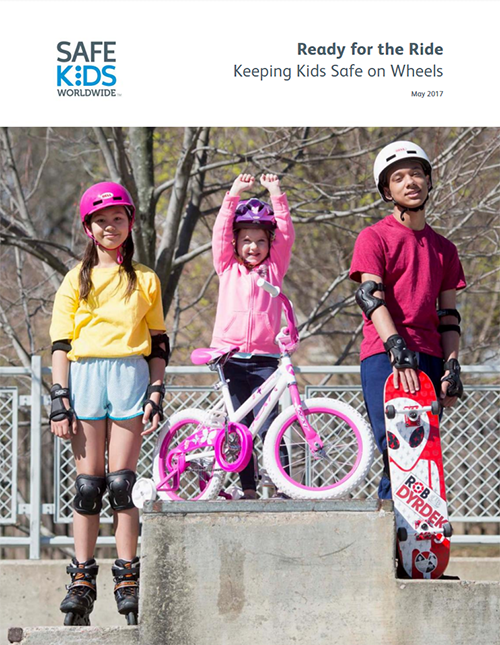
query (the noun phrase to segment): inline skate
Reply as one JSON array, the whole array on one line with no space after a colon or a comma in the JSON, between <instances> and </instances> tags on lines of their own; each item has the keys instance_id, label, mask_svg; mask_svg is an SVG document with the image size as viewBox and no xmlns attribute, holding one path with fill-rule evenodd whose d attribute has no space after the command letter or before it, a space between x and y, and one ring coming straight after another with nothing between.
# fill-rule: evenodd
<instances>
[{"instance_id":1,"label":"inline skate","mask_svg":"<svg viewBox=\"0 0 500 645\"><path fill-rule=\"evenodd\" d=\"M90 615L93 610L93 608L97 593L96 588L96 578L99 568L94 558L92 558L82 563L73 558L70 565L67 566L67 572L71 577L71 583L66 586L67 592L66 596L60 606L60 610L65 614L64 625L68 626L75 625L90 625Z\"/></svg>"},{"instance_id":2,"label":"inline skate","mask_svg":"<svg viewBox=\"0 0 500 645\"><path fill-rule=\"evenodd\" d=\"M131 561L122 559L117 559L112 567L112 571L115 584L114 591L118 612L126 617L127 625L137 625L138 613L139 591L139 579L140 567L139 558L135 557Z\"/></svg>"}]
</instances>

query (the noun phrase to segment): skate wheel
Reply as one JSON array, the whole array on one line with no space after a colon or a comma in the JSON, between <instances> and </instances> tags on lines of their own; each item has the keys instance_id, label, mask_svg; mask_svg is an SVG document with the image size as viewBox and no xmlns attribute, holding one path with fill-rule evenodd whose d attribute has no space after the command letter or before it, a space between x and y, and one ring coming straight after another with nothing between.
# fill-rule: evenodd
<instances>
[{"instance_id":1,"label":"skate wheel","mask_svg":"<svg viewBox=\"0 0 500 645\"><path fill-rule=\"evenodd\" d=\"M140 478L135 482L132 492L132 501L137 508L142 509L146 501L152 501L156 499L157 491L156 486L153 480L148 478Z\"/></svg>"},{"instance_id":2,"label":"skate wheel","mask_svg":"<svg viewBox=\"0 0 500 645\"><path fill-rule=\"evenodd\" d=\"M408 536L407 529L403 527L399 527L397 531L397 537L400 542L403 542L407 540Z\"/></svg>"},{"instance_id":3,"label":"skate wheel","mask_svg":"<svg viewBox=\"0 0 500 645\"><path fill-rule=\"evenodd\" d=\"M65 614L64 621L64 626L72 626L73 624L74 618L74 614L71 612L69 612Z\"/></svg>"},{"instance_id":4,"label":"skate wheel","mask_svg":"<svg viewBox=\"0 0 500 645\"><path fill-rule=\"evenodd\" d=\"M443 533L446 538L450 538L452 536L453 532L453 528L450 522L446 522L443 526Z\"/></svg>"},{"instance_id":5,"label":"skate wheel","mask_svg":"<svg viewBox=\"0 0 500 645\"><path fill-rule=\"evenodd\" d=\"M65 614L64 622L64 626L90 626L90 616L83 616L77 613L73 612L69 612Z\"/></svg>"},{"instance_id":6,"label":"skate wheel","mask_svg":"<svg viewBox=\"0 0 500 645\"><path fill-rule=\"evenodd\" d=\"M433 401L431 404L431 413L434 415L439 415L440 411L440 407L441 407L438 401Z\"/></svg>"},{"instance_id":7,"label":"skate wheel","mask_svg":"<svg viewBox=\"0 0 500 645\"><path fill-rule=\"evenodd\" d=\"M388 419L394 419L396 415L396 411L394 406L392 405L387 405L386 408L385 412Z\"/></svg>"},{"instance_id":8,"label":"skate wheel","mask_svg":"<svg viewBox=\"0 0 500 645\"><path fill-rule=\"evenodd\" d=\"M137 615L133 612L129 612L126 617L127 623L129 625L137 625Z\"/></svg>"}]
</instances>

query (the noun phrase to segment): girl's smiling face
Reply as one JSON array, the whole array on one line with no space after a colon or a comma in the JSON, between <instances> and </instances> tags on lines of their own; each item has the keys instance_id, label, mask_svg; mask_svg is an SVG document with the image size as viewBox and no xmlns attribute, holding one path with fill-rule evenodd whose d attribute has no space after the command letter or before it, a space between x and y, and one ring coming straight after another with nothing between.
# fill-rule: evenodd
<instances>
[{"instance_id":1,"label":"girl's smiling face","mask_svg":"<svg viewBox=\"0 0 500 645\"><path fill-rule=\"evenodd\" d=\"M110 250L118 248L124 243L128 236L130 231L130 221L126 210L124 206L115 205L105 208L92 215L90 225L90 230L92 235L100 246L106 250Z\"/></svg>"},{"instance_id":2,"label":"girl's smiling face","mask_svg":"<svg viewBox=\"0 0 500 645\"><path fill-rule=\"evenodd\" d=\"M244 228L237 231L236 246L237 255L246 263L251 266L257 266L267 258L270 246L268 234L262 229Z\"/></svg>"}]
</instances>

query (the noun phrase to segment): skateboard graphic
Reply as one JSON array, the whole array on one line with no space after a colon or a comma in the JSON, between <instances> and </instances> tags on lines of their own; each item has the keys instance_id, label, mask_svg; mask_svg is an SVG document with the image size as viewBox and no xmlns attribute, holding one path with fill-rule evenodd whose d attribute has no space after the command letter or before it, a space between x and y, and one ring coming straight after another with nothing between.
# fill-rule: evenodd
<instances>
[{"instance_id":1,"label":"skateboard graphic","mask_svg":"<svg viewBox=\"0 0 500 645\"><path fill-rule=\"evenodd\" d=\"M417 370L421 389L414 394L404 391L401 385L395 390L392 373L387 379L384 392L384 400L390 476L397 532L397 545L401 565L411 578L435 579L442 575L448 565L452 529L448 516L438 417L440 408L431 379L422 370Z\"/></svg>"}]
</instances>

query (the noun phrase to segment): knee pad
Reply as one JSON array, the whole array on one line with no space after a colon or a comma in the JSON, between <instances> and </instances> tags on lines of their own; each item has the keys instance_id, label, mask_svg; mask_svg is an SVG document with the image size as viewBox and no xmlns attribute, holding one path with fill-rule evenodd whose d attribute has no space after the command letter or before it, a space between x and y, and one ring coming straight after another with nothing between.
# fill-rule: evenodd
<instances>
[{"instance_id":1,"label":"knee pad","mask_svg":"<svg viewBox=\"0 0 500 645\"><path fill-rule=\"evenodd\" d=\"M132 500L132 490L136 480L136 475L132 470L126 469L109 473L106 477L106 483L108 488L108 492L110 504L113 510L119 511L134 508L134 504Z\"/></svg>"},{"instance_id":2,"label":"knee pad","mask_svg":"<svg viewBox=\"0 0 500 645\"><path fill-rule=\"evenodd\" d=\"M102 508L102 498L106 488L106 481L105 477L81 474L77 476L75 484L76 492L73 503L73 507L76 512L85 515L95 515L99 514Z\"/></svg>"}]
</instances>

